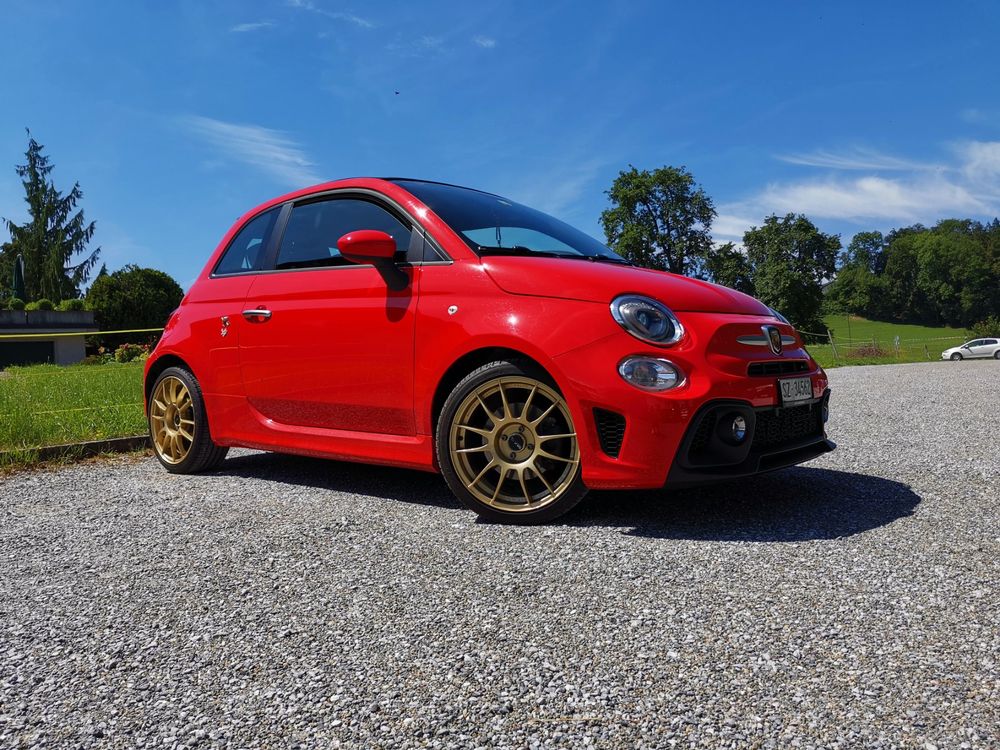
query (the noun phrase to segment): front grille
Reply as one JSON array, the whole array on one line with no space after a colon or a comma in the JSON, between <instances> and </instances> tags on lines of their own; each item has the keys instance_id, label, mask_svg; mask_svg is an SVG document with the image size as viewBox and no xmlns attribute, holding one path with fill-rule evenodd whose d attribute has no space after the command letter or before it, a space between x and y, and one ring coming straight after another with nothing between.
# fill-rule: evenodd
<instances>
[{"instance_id":1,"label":"front grille","mask_svg":"<svg viewBox=\"0 0 1000 750\"><path fill-rule=\"evenodd\" d=\"M600 445L603 452L613 458L617 458L620 452L625 432L626 422L624 415L595 407L594 414Z\"/></svg>"},{"instance_id":2,"label":"front grille","mask_svg":"<svg viewBox=\"0 0 1000 750\"><path fill-rule=\"evenodd\" d=\"M823 433L822 408L818 403L757 412L752 451L762 452L788 445L815 437L821 437Z\"/></svg>"},{"instance_id":3,"label":"front grille","mask_svg":"<svg viewBox=\"0 0 1000 750\"><path fill-rule=\"evenodd\" d=\"M808 372L809 368L808 362L801 360L772 360L774 361L753 362L748 367L748 376L766 376L781 375L793 373Z\"/></svg>"}]
</instances>

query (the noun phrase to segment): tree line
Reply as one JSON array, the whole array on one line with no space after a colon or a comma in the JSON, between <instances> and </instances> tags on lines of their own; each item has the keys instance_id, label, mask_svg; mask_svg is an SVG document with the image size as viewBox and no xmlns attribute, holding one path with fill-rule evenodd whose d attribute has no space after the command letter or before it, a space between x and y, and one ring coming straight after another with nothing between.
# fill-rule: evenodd
<instances>
[{"instance_id":1,"label":"tree line","mask_svg":"<svg viewBox=\"0 0 1000 750\"><path fill-rule=\"evenodd\" d=\"M1000 314L1000 220L985 224L969 219L949 219L929 229L919 224L882 233L874 231L858 232L844 251L839 235L822 233L804 214L771 215L744 233L740 249L734 243L716 244L711 239L711 225L717 214L712 200L684 167L667 166L651 171L632 168L620 172L607 193L611 206L600 216L608 244L635 265L702 278L754 295L804 329L823 332L822 314L849 313L881 320L970 327L986 320L988 329Z\"/></svg>"}]
</instances>

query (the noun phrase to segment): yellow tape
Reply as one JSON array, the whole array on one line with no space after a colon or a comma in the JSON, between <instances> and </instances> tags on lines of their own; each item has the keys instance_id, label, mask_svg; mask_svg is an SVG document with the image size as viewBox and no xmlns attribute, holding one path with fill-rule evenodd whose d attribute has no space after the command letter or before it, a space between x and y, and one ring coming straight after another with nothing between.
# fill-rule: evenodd
<instances>
[{"instance_id":1,"label":"yellow tape","mask_svg":"<svg viewBox=\"0 0 1000 750\"><path fill-rule=\"evenodd\" d=\"M33 411L32 416L59 414L72 412L91 411L127 407L134 407L143 406L143 402L129 402L124 403L83 407L66 409L42 411ZM0 414L0 416L13 417L16 413L8 413L6 414Z\"/></svg>"},{"instance_id":2,"label":"yellow tape","mask_svg":"<svg viewBox=\"0 0 1000 750\"><path fill-rule=\"evenodd\" d=\"M117 334L140 333L162 332L164 328L150 328L148 329L118 330L110 331L86 331L67 333L44 333L44 332L20 334L0 334L0 339L46 338L80 336L100 336Z\"/></svg>"}]
</instances>

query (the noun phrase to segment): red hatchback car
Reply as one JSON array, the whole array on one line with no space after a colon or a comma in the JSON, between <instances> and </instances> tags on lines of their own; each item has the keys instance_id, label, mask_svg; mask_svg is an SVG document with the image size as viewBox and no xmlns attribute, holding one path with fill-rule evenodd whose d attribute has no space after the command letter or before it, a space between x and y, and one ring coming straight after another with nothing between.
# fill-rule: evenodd
<instances>
[{"instance_id":1,"label":"red hatchback car","mask_svg":"<svg viewBox=\"0 0 1000 750\"><path fill-rule=\"evenodd\" d=\"M327 183L271 200L237 220L171 318L145 369L145 391L149 427L156 454L168 471L184 473L213 468L231 445L440 472L459 499L487 519L533 524L557 517L577 504L589 489L652 488L737 478L806 461L834 448L825 433L829 397L828 380L787 321L759 301L729 289L694 279L633 267L599 242L550 216L489 193L421 180L360 178Z\"/></svg>"}]
</instances>

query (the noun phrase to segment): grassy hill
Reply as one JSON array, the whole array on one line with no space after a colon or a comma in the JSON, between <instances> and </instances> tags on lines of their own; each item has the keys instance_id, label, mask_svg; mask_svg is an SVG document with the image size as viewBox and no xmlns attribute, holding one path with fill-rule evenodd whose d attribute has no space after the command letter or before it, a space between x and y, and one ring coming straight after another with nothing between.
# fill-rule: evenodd
<instances>
[{"instance_id":1,"label":"grassy hill","mask_svg":"<svg viewBox=\"0 0 1000 750\"><path fill-rule=\"evenodd\" d=\"M813 357L824 367L858 364L881 364L938 360L943 350L968 340L968 333L963 329L947 327L937 327L869 320L858 316L832 315L824 317L824 322L833 335L836 352L831 344L809 344L808 348ZM900 339L898 350L895 345L897 335Z\"/></svg>"}]
</instances>

